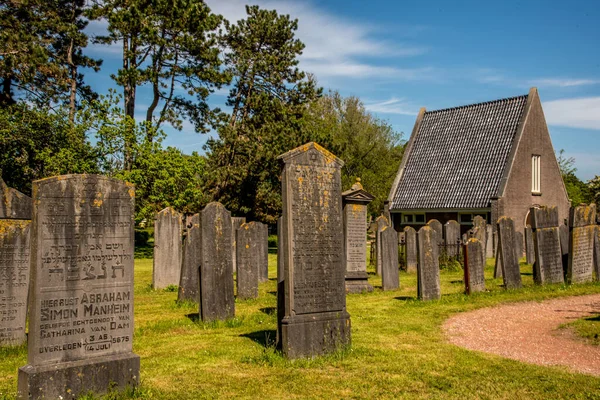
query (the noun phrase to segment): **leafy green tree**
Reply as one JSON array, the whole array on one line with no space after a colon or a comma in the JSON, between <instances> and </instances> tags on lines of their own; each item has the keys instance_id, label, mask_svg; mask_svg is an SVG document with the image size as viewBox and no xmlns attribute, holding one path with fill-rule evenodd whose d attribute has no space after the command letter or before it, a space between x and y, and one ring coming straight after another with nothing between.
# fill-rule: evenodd
<instances>
[{"instance_id":1,"label":"leafy green tree","mask_svg":"<svg viewBox=\"0 0 600 400\"><path fill-rule=\"evenodd\" d=\"M600 205L600 176L596 175L594 178L589 181L587 185L589 189L594 203L596 203L599 207Z\"/></svg>"},{"instance_id":2,"label":"leafy green tree","mask_svg":"<svg viewBox=\"0 0 600 400\"><path fill-rule=\"evenodd\" d=\"M565 187L572 205L575 206L580 204L593 202L594 197L592 191L589 186L579 179L575 174L577 170L575 166L575 158L571 157L567 158L564 154L564 149L560 149L557 158L557 159Z\"/></svg>"}]
</instances>

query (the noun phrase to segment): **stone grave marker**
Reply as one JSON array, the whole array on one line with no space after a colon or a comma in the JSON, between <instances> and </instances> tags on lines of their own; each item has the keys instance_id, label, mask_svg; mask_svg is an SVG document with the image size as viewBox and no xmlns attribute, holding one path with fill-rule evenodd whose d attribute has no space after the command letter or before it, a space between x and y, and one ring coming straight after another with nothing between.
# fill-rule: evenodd
<instances>
[{"instance_id":1,"label":"stone grave marker","mask_svg":"<svg viewBox=\"0 0 600 400\"><path fill-rule=\"evenodd\" d=\"M565 220L565 224L561 224L559 227L561 250L563 270L565 277L567 276L569 261L570 232L569 228L568 221Z\"/></svg>"},{"instance_id":2,"label":"stone grave marker","mask_svg":"<svg viewBox=\"0 0 600 400\"><path fill-rule=\"evenodd\" d=\"M278 322L281 333L279 345L287 358L309 357L337 350L350 344L351 335L350 316L346 309L345 273L341 187L341 173L342 161L316 143L310 142L278 157L283 162L282 175L283 224L280 244L283 248L284 287L283 316Z\"/></svg>"},{"instance_id":3,"label":"stone grave marker","mask_svg":"<svg viewBox=\"0 0 600 400\"><path fill-rule=\"evenodd\" d=\"M496 250L496 254L494 268L494 279L496 279L501 278L503 274L502 259L499 246L498 246Z\"/></svg>"},{"instance_id":4,"label":"stone grave marker","mask_svg":"<svg viewBox=\"0 0 600 400\"><path fill-rule=\"evenodd\" d=\"M443 225L436 219L432 219L427 222L427 226L431 227L436 233L438 242L438 246L443 246ZM438 255L439 253L439 248L438 250Z\"/></svg>"},{"instance_id":5,"label":"stone grave marker","mask_svg":"<svg viewBox=\"0 0 600 400\"><path fill-rule=\"evenodd\" d=\"M406 270L407 273L417 273L417 258L418 260L417 251L417 234L414 228L407 226L404 228L405 238Z\"/></svg>"},{"instance_id":6,"label":"stone grave marker","mask_svg":"<svg viewBox=\"0 0 600 400\"><path fill-rule=\"evenodd\" d=\"M121 389L139 384L140 357L132 353L134 289L134 190L133 185L99 175L66 175L33 181L33 220L31 226L31 294L28 343L28 365L19 368L18 387L18 398L42 399L75 398L89 391L100 394L114 388Z\"/></svg>"},{"instance_id":7,"label":"stone grave marker","mask_svg":"<svg viewBox=\"0 0 600 400\"><path fill-rule=\"evenodd\" d=\"M200 214L194 214L190 219L187 229L187 234L184 240L183 249L182 267L181 269L179 286L178 291L178 301L192 301L199 304L199 269L201 262L201 251Z\"/></svg>"},{"instance_id":8,"label":"stone grave marker","mask_svg":"<svg viewBox=\"0 0 600 400\"><path fill-rule=\"evenodd\" d=\"M0 178L0 219L17 219L32 220L32 199L28 196L13 188L8 187L2 178Z\"/></svg>"},{"instance_id":9,"label":"stone grave marker","mask_svg":"<svg viewBox=\"0 0 600 400\"><path fill-rule=\"evenodd\" d=\"M454 220L450 220L444 224L444 235L446 243L447 253L449 257L458 257L460 250L460 224Z\"/></svg>"},{"instance_id":10,"label":"stone grave marker","mask_svg":"<svg viewBox=\"0 0 600 400\"><path fill-rule=\"evenodd\" d=\"M399 274L398 253L397 232L390 226L383 228L381 233L382 253L382 288L384 291L389 290L394 290L399 288Z\"/></svg>"},{"instance_id":11,"label":"stone grave marker","mask_svg":"<svg viewBox=\"0 0 600 400\"><path fill-rule=\"evenodd\" d=\"M217 202L210 202L201 213L201 260L199 277L200 281L200 293L199 314L202 321L207 322L217 320L224 320L235 317L235 308L233 274L232 247L232 225L230 213L223 205Z\"/></svg>"},{"instance_id":12,"label":"stone grave marker","mask_svg":"<svg viewBox=\"0 0 600 400\"><path fill-rule=\"evenodd\" d=\"M487 223L486 227L486 231L485 254L485 258L491 258L495 257L495 251L497 240L493 225Z\"/></svg>"},{"instance_id":13,"label":"stone grave marker","mask_svg":"<svg viewBox=\"0 0 600 400\"><path fill-rule=\"evenodd\" d=\"M486 220L478 215L473 218L473 236L480 241L483 245L485 250L487 248L487 237L488 233ZM484 264L485 262L486 254L483 254L484 258Z\"/></svg>"},{"instance_id":14,"label":"stone grave marker","mask_svg":"<svg viewBox=\"0 0 600 400\"><path fill-rule=\"evenodd\" d=\"M514 222L511 218L505 217L501 217L498 221L498 229L497 229L499 241L498 246L498 257L501 261L502 273L505 289L517 289L522 287L519 262L515 243L516 239Z\"/></svg>"},{"instance_id":15,"label":"stone grave marker","mask_svg":"<svg viewBox=\"0 0 600 400\"><path fill-rule=\"evenodd\" d=\"M417 232L418 276L418 298L422 300L433 300L441 298L441 291L440 287L438 242L437 232L427 225L426 225Z\"/></svg>"},{"instance_id":16,"label":"stone grave marker","mask_svg":"<svg viewBox=\"0 0 600 400\"><path fill-rule=\"evenodd\" d=\"M382 248L380 234L384 227L390 226L389 222L386 218L382 215L375 219L377 224L377 229L375 237L376 255L376 271L377 275L381 276L382 265L381 262L382 258L381 249Z\"/></svg>"},{"instance_id":17,"label":"stone grave marker","mask_svg":"<svg viewBox=\"0 0 600 400\"><path fill-rule=\"evenodd\" d=\"M231 217L232 227L231 226L232 238L232 256L233 270L234 274L237 270L236 253L236 232L239 227L243 224L247 222L245 217Z\"/></svg>"},{"instance_id":18,"label":"stone grave marker","mask_svg":"<svg viewBox=\"0 0 600 400\"><path fill-rule=\"evenodd\" d=\"M236 247L238 268L237 271L237 297L243 299L258 298L258 286L261 270L260 270L262 258L261 250L262 232L262 224L258 222L243 223L237 230L236 235Z\"/></svg>"},{"instance_id":19,"label":"stone grave marker","mask_svg":"<svg viewBox=\"0 0 600 400\"><path fill-rule=\"evenodd\" d=\"M259 255L259 281L264 282L268 281L268 225L256 221L258 228L258 240L257 247Z\"/></svg>"},{"instance_id":20,"label":"stone grave marker","mask_svg":"<svg viewBox=\"0 0 600 400\"><path fill-rule=\"evenodd\" d=\"M465 290L467 294L485 291L484 265L482 263L482 254L484 250L481 242L475 238L470 238L464 246L463 253L464 251L464 276Z\"/></svg>"},{"instance_id":21,"label":"stone grave marker","mask_svg":"<svg viewBox=\"0 0 600 400\"><path fill-rule=\"evenodd\" d=\"M278 323L276 335L276 342L277 344L281 343L282 338L281 331L281 321L285 315L285 292L284 280L285 274L283 258L284 258L282 242L283 238L282 237L283 217L279 217L277 224L277 264L277 319Z\"/></svg>"},{"instance_id":22,"label":"stone grave marker","mask_svg":"<svg viewBox=\"0 0 600 400\"><path fill-rule=\"evenodd\" d=\"M596 225L596 231L594 243L594 267L595 279L596 281L600 281L600 226Z\"/></svg>"},{"instance_id":23,"label":"stone grave marker","mask_svg":"<svg viewBox=\"0 0 600 400\"><path fill-rule=\"evenodd\" d=\"M538 208L531 208L530 212L532 216L532 228L534 240L535 255L534 274L534 281L539 284L552 283L564 283L564 274L562 264L558 215L558 209L555 207L542 207Z\"/></svg>"},{"instance_id":24,"label":"stone grave marker","mask_svg":"<svg viewBox=\"0 0 600 400\"><path fill-rule=\"evenodd\" d=\"M525 243L526 263L532 265L535 261L535 253L533 236L533 232L531 226L527 225L524 232Z\"/></svg>"},{"instance_id":25,"label":"stone grave marker","mask_svg":"<svg viewBox=\"0 0 600 400\"><path fill-rule=\"evenodd\" d=\"M0 347L9 346L17 346L25 343L26 339L25 333L27 314L28 293L30 273L30 221L20 220L0 220Z\"/></svg>"},{"instance_id":26,"label":"stone grave marker","mask_svg":"<svg viewBox=\"0 0 600 400\"><path fill-rule=\"evenodd\" d=\"M524 237L522 232L518 231L515 231L515 246L517 255L517 259L520 260L523 256Z\"/></svg>"},{"instance_id":27,"label":"stone grave marker","mask_svg":"<svg viewBox=\"0 0 600 400\"><path fill-rule=\"evenodd\" d=\"M348 190L342 193L342 198L344 221L344 242L346 266L345 279L346 291L349 293L360 293L364 291L371 292L373 288L368 281L367 267L366 263L367 255L367 206L374 198L370 193L366 192L360 182L360 178L357 178L356 183Z\"/></svg>"},{"instance_id":28,"label":"stone grave marker","mask_svg":"<svg viewBox=\"0 0 600 400\"><path fill-rule=\"evenodd\" d=\"M570 251L568 257L567 281L570 283L581 283L593 281L594 259L594 242L596 234L596 207L594 203L590 205L582 205L575 207L571 207L569 220L570 240Z\"/></svg>"},{"instance_id":29,"label":"stone grave marker","mask_svg":"<svg viewBox=\"0 0 600 400\"><path fill-rule=\"evenodd\" d=\"M178 285L180 282L180 278L182 263L182 240L183 226L182 222L183 216L172 208L168 207L160 211L157 215L154 234L155 242L154 246L153 269L153 289L163 289L171 285Z\"/></svg>"}]
</instances>

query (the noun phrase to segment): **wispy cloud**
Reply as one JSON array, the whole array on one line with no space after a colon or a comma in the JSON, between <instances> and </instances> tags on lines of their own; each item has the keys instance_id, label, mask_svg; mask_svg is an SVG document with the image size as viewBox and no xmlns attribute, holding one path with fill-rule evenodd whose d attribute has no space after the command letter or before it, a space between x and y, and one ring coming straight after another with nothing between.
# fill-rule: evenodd
<instances>
[{"instance_id":1,"label":"wispy cloud","mask_svg":"<svg viewBox=\"0 0 600 400\"><path fill-rule=\"evenodd\" d=\"M391 99L384 101L372 103L365 104L365 109L371 112L377 113L388 114L408 115L415 116L417 113L409 103L405 99L392 97Z\"/></svg>"},{"instance_id":2,"label":"wispy cloud","mask_svg":"<svg viewBox=\"0 0 600 400\"><path fill-rule=\"evenodd\" d=\"M508 85L516 87L529 87L533 86L545 88L565 88L585 86L596 85L600 84L600 79L561 77L536 78L534 79L520 78L508 75L499 70L488 68L479 68L474 71L473 75L477 82L487 84L487 83L491 84Z\"/></svg>"},{"instance_id":3,"label":"wispy cloud","mask_svg":"<svg viewBox=\"0 0 600 400\"><path fill-rule=\"evenodd\" d=\"M569 87L582 86L595 85L600 84L600 80L590 79L582 79L560 78L547 78L543 79L539 79L530 81L530 85L534 86L547 87Z\"/></svg>"},{"instance_id":4,"label":"wispy cloud","mask_svg":"<svg viewBox=\"0 0 600 400\"><path fill-rule=\"evenodd\" d=\"M543 105L545 117L549 125L565 126L566 127L600 130L600 97L588 97L584 98L562 99L544 102Z\"/></svg>"}]
</instances>

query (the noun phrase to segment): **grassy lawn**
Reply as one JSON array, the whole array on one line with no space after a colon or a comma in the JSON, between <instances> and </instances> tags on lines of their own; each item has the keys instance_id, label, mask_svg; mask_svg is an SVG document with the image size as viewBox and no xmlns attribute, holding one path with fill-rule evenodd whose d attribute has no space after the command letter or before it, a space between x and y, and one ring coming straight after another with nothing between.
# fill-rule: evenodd
<instances>
[{"instance_id":1,"label":"grassy lawn","mask_svg":"<svg viewBox=\"0 0 600 400\"><path fill-rule=\"evenodd\" d=\"M587 343L595 345L600 345L600 314L592 316L585 317L569 323L562 326L564 328L571 329L578 336L584 339Z\"/></svg>"},{"instance_id":2,"label":"grassy lawn","mask_svg":"<svg viewBox=\"0 0 600 400\"><path fill-rule=\"evenodd\" d=\"M442 272L442 300L424 303L416 300L416 275L401 274L401 289L383 293L380 278L370 274L370 280L375 289L374 293L347 295L347 306L352 319L352 346L350 350L311 360L286 361L273 348L276 325L276 255L269 254L269 281L261 285L259 299L236 302L236 319L207 325L197 321L197 308L192 304L176 305L176 292L151 290L152 259L138 259L135 264L135 328L134 351L141 356L141 388L134 396L140 398L168 399L231 398L417 398L499 399L600 398L600 378L568 372L565 368L536 366L459 348L446 342L441 329L442 322L452 314L506 302L540 300L562 296L600 293L600 284L534 286L530 266L522 265L522 275L525 287L518 291L505 291L500 286L501 280L493 280L493 260L488 260L486 271L488 292L470 296L463 295L462 272ZM26 364L26 347L0 350L0 398L15 398L18 367Z\"/></svg>"}]
</instances>

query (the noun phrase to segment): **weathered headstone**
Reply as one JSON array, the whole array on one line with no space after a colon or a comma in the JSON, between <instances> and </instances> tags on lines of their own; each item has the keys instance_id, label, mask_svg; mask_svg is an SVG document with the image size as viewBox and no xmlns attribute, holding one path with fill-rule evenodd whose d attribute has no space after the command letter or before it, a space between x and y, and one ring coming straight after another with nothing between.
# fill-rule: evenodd
<instances>
[{"instance_id":1,"label":"weathered headstone","mask_svg":"<svg viewBox=\"0 0 600 400\"><path fill-rule=\"evenodd\" d=\"M210 202L201 213L201 260L199 277L200 281L200 295L199 314L202 321L224 320L235 316L232 251L232 236L231 232L232 226L230 213L222 204L215 202Z\"/></svg>"},{"instance_id":2,"label":"weathered headstone","mask_svg":"<svg viewBox=\"0 0 600 400\"><path fill-rule=\"evenodd\" d=\"M382 214L387 220L391 227L392 224L392 221L389 206L389 200L384 200L383 205L383 212Z\"/></svg>"},{"instance_id":3,"label":"weathered headstone","mask_svg":"<svg viewBox=\"0 0 600 400\"><path fill-rule=\"evenodd\" d=\"M0 219L19 219L32 220L32 199L28 196L15 189L8 187L2 178L0 178Z\"/></svg>"},{"instance_id":4,"label":"weathered headstone","mask_svg":"<svg viewBox=\"0 0 600 400\"><path fill-rule=\"evenodd\" d=\"M0 220L0 347L20 345L26 341L25 326L26 328L28 294L30 271L30 221L20 221Z\"/></svg>"},{"instance_id":5,"label":"weathered headstone","mask_svg":"<svg viewBox=\"0 0 600 400\"><path fill-rule=\"evenodd\" d=\"M450 220L444 224L444 233L446 245L447 253L449 257L458 257L460 250L460 224L454 220Z\"/></svg>"},{"instance_id":6,"label":"weathered headstone","mask_svg":"<svg viewBox=\"0 0 600 400\"><path fill-rule=\"evenodd\" d=\"M236 234L237 270L237 297L243 299L258 298L258 287L262 254L261 255L262 225L257 222L243 223L237 230Z\"/></svg>"},{"instance_id":7,"label":"weathered headstone","mask_svg":"<svg viewBox=\"0 0 600 400\"><path fill-rule=\"evenodd\" d=\"M237 272L236 251L236 232L239 227L243 224L247 222L245 217L231 217L231 221L232 225L231 229L232 235L232 253L233 273Z\"/></svg>"},{"instance_id":8,"label":"weathered headstone","mask_svg":"<svg viewBox=\"0 0 600 400\"><path fill-rule=\"evenodd\" d=\"M345 275L343 236L343 220L341 198L341 173L342 161L316 143L307 143L278 157L283 163L282 178L283 222L281 242L283 249L285 277L284 282L284 317L278 321L281 330L280 345L284 355L289 358L307 357L332 351L350 344L351 331L350 316L346 310Z\"/></svg>"},{"instance_id":9,"label":"weathered headstone","mask_svg":"<svg viewBox=\"0 0 600 400\"><path fill-rule=\"evenodd\" d=\"M436 233L438 246L442 246L443 244L443 225L436 219L432 219L427 222L427 226L431 227Z\"/></svg>"},{"instance_id":10,"label":"weathered headstone","mask_svg":"<svg viewBox=\"0 0 600 400\"><path fill-rule=\"evenodd\" d=\"M382 290L394 290L399 288L399 275L398 252L397 233L390 225L382 230L381 234L382 252Z\"/></svg>"},{"instance_id":11,"label":"weathered headstone","mask_svg":"<svg viewBox=\"0 0 600 400\"><path fill-rule=\"evenodd\" d=\"M138 385L140 358L132 352L134 291L133 287L134 219L134 185L98 175L63 175L33 182L33 220L31 226L31 304L28 341L28 365L19 368L18 387L18 398L38 399L75 398L88 391L103 393L111 389Z\"/></svg>"},{"instance_id":12,"label":"weathered headstone","mask_svg":"<svg viewBox=\"0 0 600 400\"><path fill-rule=\"evenodd\" d=\"M560 224L559 229L561 249L563 272L566 278L568 271L569 260L570 232L568 222L567 220L565 224Z\"/></svg>"},{"instance_id":13,"label":"weathered headstone","mask_svg":"<svg viewBox=\"0 0 600 400\"><path fill-rule=\"evenodd\" d=\"M183 249L182 265L178 293L178 301L192 301L199 304L199 269L201 262L201 249L200 218L200 214L194 214L191 218L187 230L187 234L184 240Z\"/></svg>"},{"instance_id":14,"label":"weathered headstone","mask_svg":"<svg viewBox=\"0 0 600 400\"><path fill-rule=\"evenodd\" d=\"M382 256L381 251L382 247L381 242L381 238L380 236L382 231L385 227L390 226L389 221L385 218L386 217L382 215L376 218L377 226L375 245L376 247L376 271L377 275L381 276L382 266Z\"/></svg>"},{"instance_id":15,"label":"weathered headstone","mask_svg":"<svg viewBox=\"0 0 600 400\"><path fill-rule=\"evenodd\" d=\"M534 240L535 255L534 274L534 279L537 284L554 283L563 283L564 279L560 241L558 214L558 209L555 207L541 207L539 208L531 208L530 212L532 216L532 228Z\"/></svg>"},{"instance_id":16,"label":"weathered headstone","mask_svg":"<svg viewBox=\"0 0 600 400\"><path fill-rule=\"evenodd\" d=\"M498 245L496 249L496 254L494 268L494 279L497 279L502 277L503 276L503 272L502 259L500 252L500 248Z\"/></svg>"},{"instance_id":17,"label":"weathered headstone","mask_svg":"<svg viewBox=\"0 0 600 400\"><path fill-rule=\"evenodd\" d=\"M349 293L360 293L365 291L369 292L373 291L373 287L369 284L368 279L366 260L367 256L366 252L367 248L366 244L367 234L367 206L375 198L364 189L358 177L356 183L348 190L342 193L342 199L344 219L344 229L346 270L345 277L346 291Z\"/></svg>"},{"instance_id":18,"label":"weathered headstone","mask_svg":"<svg viewBox=\"0 0 600 400\"><path fill-rule=\"evenodd\" d=\"M498 245L498 257L501 260L502 274L505 289L516 289L522 287L522 283L520 273L519 261L517 255L515 240L516 240L514 222L511 218L505 217L501 217L498 221L498 227L497 231L499 240Z\"/></svg>"},{"instance_id":19,"label":"weathered headstone","mask_svg":"<svg viewBox=\"0 0 600 400\"><path fill-rule=\"evenodd\" d=\"M567 282L571 283L578 283L589 282L593 280L594 260L594 242L596 234L596 207L594 203L590 205L582 205L571 208L569 221L570 235L570 250L568 258Z\"/></svg>"},{"instance_id":20,"label":"weathered headstone","mask_svg":"<svg viewBox=\"0 0 600 400\"><path fill-rule=\"evenodd\" d=\"M259 281L264 282L268 281L268 225L256 221L258 232L258 239L257 248L259 256L258 264L259 272Z\"/></svg>"},{"instance_id":21,"label":"weathered headstone","mask_svg":"<svg viewBox=\"0 0 600 400\"><path fill-rule=\"evenodd\" d=\"M473 218L473 236L480 241L483 245L485 250L487 248L487 238L488 232L486 219L478 215ZM485 265L486 254L484 254L484 263Z\"/></svg>"},{"instance_id":22,"label":"weathered headstone","mask_svg":"<svg viewBox=\"0 0 600 400\"><path fill-rule=\"evenodd\" d=\"M182 232L183 234L182 214L169 207L162 210L156 216L154 236L155 240L154 248L153 269L153 289L163 289L171 285L178 285L180 281L180 277L182 262Z\"/></svg>"},{"instance_id":23,"label":"weathered headstone","mask_svg":"<svg viewBox=\"0 0 600 400\"><path fill-rule=\"evenodd\" d=\"M596 233L594 243L594 265L595 279L596 281L600 281L600 226L596 225Z\"/></svg>"},{"instance_id":24,"label":"weathered headstone","mask_svg":"<svg viewBox=\"0 0 600 400\"><path fill-rule=\"evenodd\" d=\"M439 271L439 250L437 234L430 226L426 225L419 230L417 234L418 274L418 298L422 300L433 300L441 298L440 280Z\"/></svg>"},{"instance_id":25,"label":"weathered headstone","mask_svg":"<svg viewBox=\"0 0 600 400\"><path fill-rule=\"evenodd\" d=\"M482 263L482 254L484 250L481 242L474 238L470 238L464 246L464 274L465 290L467 294L472 294L470 293L485 291L484 265Z\"/></svg>"},{"instance_id":26,"label":"weathered headstone","mask_svg":"<svg viewBox=\"0 0 600 400\"><path fill-rule=\"evenodd\" d=\"M494 245L497 243L496 233L493 226L494 225L488 224L486 226L486 231L485 254L485 258L491 258L495 257L495 248L498 246Z\"/></svg>"},{"instance_id":27,"label":"weathered headstone","mask_svg":"<svg viewBox=\"0 0 600 400\"><path fill-rule=\"evenodd\" d=\"M406 269L406 273L416 273L417 271L418 258L417 253L417 234L414 228L408 226L404 228L405 238Z\"/></svg>"},{"instance_id":28,"label":"weathered headstone","mask_svg":"<svg viewBox=\"0 0 600 400\"><path fill-rule=\"evenodd\" d=\"M279 217L277 224L277 296L277 319L278 323L276 335L276 342L277 344L281 343L282 337L280 320L281 321L285 315L285 274L283 257L284 258L282 239L283 217Z\"/></svg>"},{"instance_id":29,"label":"weathered headstone","mask_svg":"<svg viewBox=\"0 0 600 400\"><path fill-rule=\"evenodd\" d=\"M523 256L524 238L523 233L519 231L515 231L515 246L518 260L520 260Z\"/></svg>"},{"instance_id":30,"label":"weathered headstone","mask_svg":"<svg viewBox=\"0 0 600 400\"><path fill-rule=\"evenodd\" d=\"M532 265L535 261L535 253L533 235L532 227L528 224L525 228L524 235L525 239L525 243L526 263Z\"/></svg>"}]
</instances>

